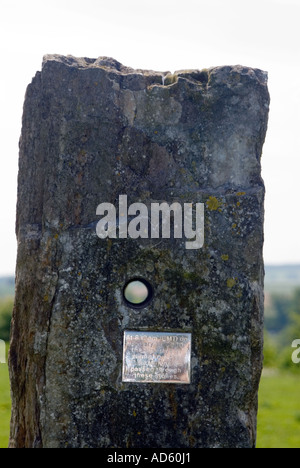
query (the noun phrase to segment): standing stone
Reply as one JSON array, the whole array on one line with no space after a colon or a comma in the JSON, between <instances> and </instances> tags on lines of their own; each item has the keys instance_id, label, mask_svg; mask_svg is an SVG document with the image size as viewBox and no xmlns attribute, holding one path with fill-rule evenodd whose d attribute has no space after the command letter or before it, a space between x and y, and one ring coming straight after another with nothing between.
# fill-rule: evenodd
<instances>
[{"instance_id":1,"label":"standing stone","mask_svg":"<svg viewBox=\"0 0 300 468\"><path fill-rule=\"evenodd\" d=\"M227 66L201 70L180 71L173 74L130 69L110 58L88 59L52 55L45 57L42 69L27 88L20 149L17 221L18 252L15 302L9 363L12 393L11 447L191 448L210 447L254 447L256 438L257 392L262 368L263 327L263 257L264 186L261 176L261 155L267 127L269 104L266 72L241 66ZM99 239L96 229L101 216L95 214L99 204L110 203L118 209L119 195L128 195L128 205L139 202L150 208L152 202L204 204L205 241L202 249L186 249L186 238L117 238ZM128 382L122 377L124 336L133 332L191 334L190 383L158 383ZM142 308L131 307L123 296L125 284L140 277L151 285L153 298ZM173 356L172 366L180 365Z\"/></svg>"}]
</instances>

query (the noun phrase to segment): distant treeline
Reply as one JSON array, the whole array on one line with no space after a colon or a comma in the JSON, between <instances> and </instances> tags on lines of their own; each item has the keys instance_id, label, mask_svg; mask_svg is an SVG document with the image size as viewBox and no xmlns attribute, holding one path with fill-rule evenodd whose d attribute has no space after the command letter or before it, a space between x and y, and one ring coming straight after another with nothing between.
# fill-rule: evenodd
<instances>
[{"instance_id":1,"label":"distant treeline","mask_svg":"<svg viewBox=\"0 0 300 468\"><path fill-rule=\"evenodd\" d=\"M6 277L0 277L0 339L5 341L9 341L10 333L10 326L13 307L14 299L15 283L15 279L11 275Z\"/></svg>"},{"instance_id":2,"label":"distant treeline","mask_svg":"<svg viewBox=\"0 0 300 468\"><path fill-rule=\"evenodd\" d=\"M0 299L4 297L9 297L14 296L15 284L15 280L13 276L8 276L6 277L0 277Z\"/></svg>"},{"instance_id":3,"label":"distant treeline","mask_svg":"<svg viewBox=\"0 0 300 468\"><path fill-rule=\"evenodd\" d=\"M0 300L0 339L5 341L9 341L10 337L10 329L11 319L14 301L13 297L12 297Z\"/></svg>"},{"instance_id":4,"label":"distant treeline","mask_svg":"<svg viewBox=\"0 0 300 468\"><path fill-rule=\"evenodd\" d=\"M286 294L270 293L266 295L265 318L265 366L278 367L289 367L300 372L300 365L295 365L292 361L291 356L293 351L292 346L293 341L300 338L300 287L294 290L292 294Z\"/></svg>"},{"instance_id":5,"label":"distant treeline","mask_svg":"<svg viewBox=\"0 0 300 468\"><path fill-rule=\"evenodd\" d=\"M300 265L285 265L275 266L265 265L265 288L267 292L278 293L283 293L287 294L292 292L298 287L300 287Z\"/></svg>"}]
</instances>

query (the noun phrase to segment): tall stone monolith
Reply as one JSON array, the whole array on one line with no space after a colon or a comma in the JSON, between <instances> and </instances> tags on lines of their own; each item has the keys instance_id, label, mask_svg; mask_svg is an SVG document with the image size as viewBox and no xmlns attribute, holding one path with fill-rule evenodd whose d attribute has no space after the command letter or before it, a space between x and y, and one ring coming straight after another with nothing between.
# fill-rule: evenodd
<instances>
[{"instance_id":1,"label":"tall stone monolith","mask_svg":"<svg viewBox=\"0 0 300 468\"><path fill-rule=\"evenodd\" d=\"M263 330L263 256L264 186L261 176L261 154L266 132L269 104L266 72L241 66L223 66L200 71L196 70L162 73L127 68L110 58L88 59L52 55L45 57L43 66L27 89L20 146L17 222L18 251L15 302L9 363L12 395L11 447L189 448L212 447L254 447L256 435L257 396L262 366Z\"/></svg>"}]
</instances>

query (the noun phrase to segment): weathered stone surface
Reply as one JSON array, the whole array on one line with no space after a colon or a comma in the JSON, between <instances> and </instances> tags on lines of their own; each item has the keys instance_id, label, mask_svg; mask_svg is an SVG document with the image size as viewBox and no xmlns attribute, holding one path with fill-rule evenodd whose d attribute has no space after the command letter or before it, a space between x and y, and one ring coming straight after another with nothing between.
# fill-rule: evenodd
<instances>
[{"instance_id":1,"label":"weathered stone surface","mask_svg":"<svg viewBox=\"0 0 300 468\"><path fill-rule=\"evenodd\" d=\"M28 87L24 109L20 156L17 221L18 251L15 306L10 354L10 368L13 404L10 447L153 447L157 448L214 447L253 447L256 435L257 391L262 367L263 325L263 247L264 191L260 161L267 125L269 102L266 73L238 65L179 72L173 74L129 69L110 58L90 59L46 55L42 69ZM185 239L99 239L96 234L96 207L103 202L116 203L120 194L126 194L130 204L136 202L177 201L205 204L205 243L201 250L186 250ZM191 385L122 383L122 342L124 330L192 333ZM144 310L130 309L123 300L122 292L127 280L142 276L153 285L154 299Z\"/></svg>"}]
</instances>

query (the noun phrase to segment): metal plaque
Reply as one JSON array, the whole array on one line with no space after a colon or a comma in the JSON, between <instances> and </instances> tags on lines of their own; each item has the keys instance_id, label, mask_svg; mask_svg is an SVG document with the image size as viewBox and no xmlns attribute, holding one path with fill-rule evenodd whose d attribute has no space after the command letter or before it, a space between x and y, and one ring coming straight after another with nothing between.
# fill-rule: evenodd
<instances>
[{"instance_id":1,"label":"metal plaque","mask_svg":"<svg viewBox=\"0 0 300 468\"><path fill-rule=\"evenodd\" d=\"M191 362L191 334L187 333L166 333L146 332L124 331L123 359L123 382L154 383L167 383L190 384Z\"/></svg>"}]
</instances>

